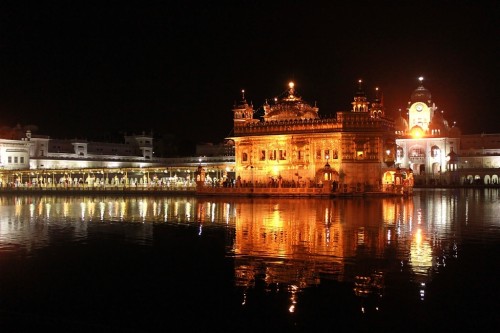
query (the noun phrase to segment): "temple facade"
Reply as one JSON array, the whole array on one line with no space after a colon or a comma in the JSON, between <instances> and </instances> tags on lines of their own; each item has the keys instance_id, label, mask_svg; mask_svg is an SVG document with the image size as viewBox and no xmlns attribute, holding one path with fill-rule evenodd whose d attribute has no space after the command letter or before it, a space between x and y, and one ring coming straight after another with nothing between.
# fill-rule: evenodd
<instances>
[{"instance_id":1,"label":"temple facade","mask_svg":"<svg viewBox=\"0 0 500 333\"><path fill-rule=\"evenodd\" d=\"M360 79L358 89L354 95L351 110L338 112L334 118L320 118L318 106L309 104L298 95L292 82L284 93L275 99L272 105L267 102L263 105L263 115L260 120L254 117L256 110L246 100L243 92L241 101L233 107L234 123L234 136L229 138L235 142L235 168L237 186L267 187L321 187L327 184L332 191L347 192L367 192L388 190L384 187L397 185L402 186L405 181L411 181L411 170L395 169L396 145L396 134L393 120L386 116L384 106L377 90L374 101L370 103L364 91Z\"/></svg>"}]
</instances>

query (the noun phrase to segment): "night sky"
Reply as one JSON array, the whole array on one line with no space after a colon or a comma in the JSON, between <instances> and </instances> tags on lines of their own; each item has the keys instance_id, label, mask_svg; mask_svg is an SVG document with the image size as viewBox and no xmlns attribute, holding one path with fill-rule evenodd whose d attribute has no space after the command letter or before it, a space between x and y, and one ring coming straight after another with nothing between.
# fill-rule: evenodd
<instances>
[{"instance_id":1,"label":"night sky","mask_svg":"<svg viewBox=\"0 0 500 333\"><path fill-rule=\"evenodd\" d=\"M1 1L0 9L0 126L37 125L38 133L57 138L104 138L118 134L151 131L160 135L172 135L198 142L222 142L232 131L232 106L241 96L240 90L245 89L247 98L256 108L283 92L291 79L295 82L298 94L313 105L316 101L323 117L349 108L359 79L363 79L367 93L372 97L376 86L383 92L387 113L396 117L399 108L405 110L411 93L418 85L418 77L422 75L436 105L442 109L450 122L456 121L464 133L500 133L500 119L498 105L499 13L498 1L421 1L360 1L342 5L337 1L236 1L139 1L51 1L43 2Z\"/></svg>"}]
</instances>

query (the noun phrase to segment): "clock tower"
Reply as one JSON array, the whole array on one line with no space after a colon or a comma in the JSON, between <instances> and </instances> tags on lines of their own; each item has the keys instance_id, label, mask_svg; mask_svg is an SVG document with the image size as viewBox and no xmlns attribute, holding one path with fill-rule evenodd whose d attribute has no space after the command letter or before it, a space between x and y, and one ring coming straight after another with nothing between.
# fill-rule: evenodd
<instances>
[{"instance_id":1,"label":"clock tower","mask_svg":"<svg viewBox=\"0 0 500 333\"><path fill-rule=\"evenodd\" d=\"M412 93L408 106L409 126L410 130L416 126L420 127L424 133L428 133L430 124L436 107L432 104L431 97L431 93L422 85L423 77L419 77L420 84L418 88Z\"/></svg>"}]
</instances>

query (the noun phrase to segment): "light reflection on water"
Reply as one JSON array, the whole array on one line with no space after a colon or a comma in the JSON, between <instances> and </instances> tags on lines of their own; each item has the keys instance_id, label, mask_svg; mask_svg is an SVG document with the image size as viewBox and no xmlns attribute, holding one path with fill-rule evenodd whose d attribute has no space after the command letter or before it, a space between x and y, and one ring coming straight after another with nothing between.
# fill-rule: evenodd
<instances>
[{"instance_id":1,"label":"light reflection on water","mask_svg":"<svg viewBox=\"0 0 500 333\"><path fill-rule=\"evenodd\" d=\"M242 307L248 304L247 290L253 290L260 282L269 293L285 287L289 296L287 309L292 314L301 305L298 296L305 288L317 286L326 281L349 282L352 286L353 293L360 298L384 296L384 289L388 287L387 278L402 272L408 272L408 278L419 290L420 300L424 301L427 293L426 287L440 268L446 266L450 258L459 259L463 243L499 242L500 238L500 203L498 190L447 190L417 191L413 198L391 198L315 199L158 197L92 197L88 196L54 197L21 196L13 197L0 197L0 252L30 251L64 242L86 243L90 237L96 237L89 227L101 224L119 227L142 226L126 233L126 242L154 247L154 226L163 224L192 226L198 228L198 235L202 238L205 228L228 228L235 231L226 244L226 256L234 261L234 279L236 287L243 288ZM379 311L379 301L372 304L372 311ZM115 233L114 227L98 231ZM362 304L360 311L364 313L368 309Z\"/></svg>"},{"instance_id":2,"label":"light reflection on water","mask_svg":"<svg viewBox=\"0 0 500 333\"><path fill-rule=\"evenodd\" d=\"M373 258L383 258L386 247L396 246L398 257L409 264L417 275L427 275L437 255L455 255L458 251L456 240L465 237L479 242L487 239L498 240L500 208L497 190L473 191L434 190L421 192L412 198L378 198L337 200L315 199L231 198L159 197L38 197L34 196L0 197L0 245L15 244L21 246L41 242L39 246L47 245L44 233L50 228L71 229L74 239L86 238L87 223L114 222L139 223L179 223L227 226L236 229L232 255L238 258L270 258L280 263L285 260L306 261L318 268L318 263L328 266L345 263L363 252ZM454 253L448 253L448 249L453 249Z\"/></svg>"}]
</instances>

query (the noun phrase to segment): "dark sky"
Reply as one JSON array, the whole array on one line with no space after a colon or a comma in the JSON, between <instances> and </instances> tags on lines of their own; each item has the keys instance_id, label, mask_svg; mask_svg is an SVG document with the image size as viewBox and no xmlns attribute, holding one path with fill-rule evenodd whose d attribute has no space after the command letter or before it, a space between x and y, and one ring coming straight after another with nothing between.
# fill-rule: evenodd
<instances>
[{"instance_id":1,"label":"dark sky","mask_svg":"<svg viewBox=\"0 0 500 333\"><path fill-rule=\"evenodd\" d=\"M322 116L348 109L359 78L364 80L367 93L371 95L377 85L383 92L388 114L396 116L399 108L404 109L420 75L425 76L424 86L432 92L434 102L466 133L500 132L498 74L499 44L498 1L399 1L358 1L348 5L333 1L156 1L50 1L44 2L2 1L0 7L0 127L33 124L39 127L38 133L57 138L96 138L110 134L149 131L191 138L195 141L220 142L232 133L232 107L242 88L256 107L284 91L289 80L295 80L298 94L312 104L316 101Z\"/></svg>"}]
</instances>

